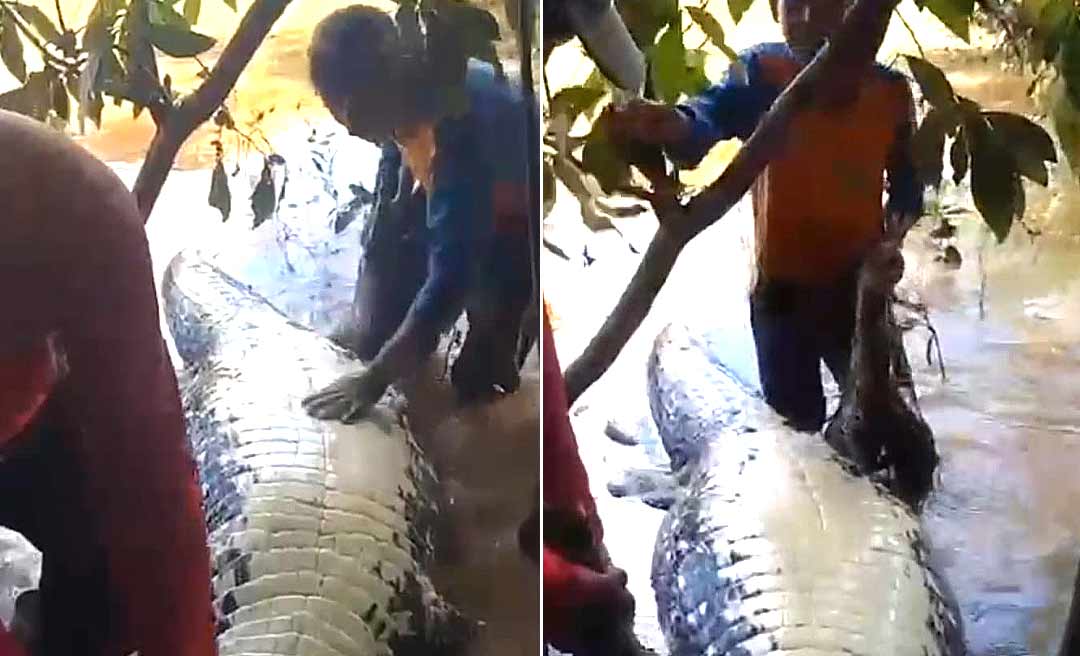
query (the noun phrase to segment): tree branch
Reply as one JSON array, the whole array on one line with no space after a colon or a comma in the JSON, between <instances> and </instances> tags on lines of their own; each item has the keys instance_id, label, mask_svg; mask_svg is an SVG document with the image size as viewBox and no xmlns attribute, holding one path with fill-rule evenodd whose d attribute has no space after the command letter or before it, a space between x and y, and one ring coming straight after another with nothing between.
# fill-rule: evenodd
<instances>
[{"instance_id":1,"label":"tree branch","mask_svg":"<svg viewBox=\"0 0 1080 656\"><path fill-rule=\"evenodd\" d=\"M48 50L47 46L39 39L37 34L23 21L21 16L7 4L0 4L0 8L9 14L17 28L31 43L40 53L44 61L52 64L57 68L67 70L71 69L79 64L78 60L72 61L60 58Z\"/></svg>"},{"instance_id":2,"label":"tree branch","mask_svg":"<svg viewBox=\"0 0 1080 656\"><path fill-rule=\"evenodd\" d=\"M57 14L58 20L58 24L62 33L67 31L63 15L61 4L61 0L55 0L55 6Z\"/></svg>"},{"instance_id":3,"label":"tree branch","mask_svg":"<svg viewBox=\"0 0 1080 656\"><path fill-rule=\"evenodd\" d=\"M207 78L196 91L184 98L157 129L134 186L133 191L145 221L149 218L151 211L183 143L200 125L211 118L215 110L221 106L235 85L240 75L276 21L292 0L254 0Z\"/></svg>"},{"instance_id":4,"label":"tree branch","mask_svg":"<svg viewBox=\"0 0 1080 656\"><path fill-rule=\"evenodd\" d=\"M832 40L781 94L754 132L719 178L685 207L655 207L661 225L617 305L583 353L568 368L565 376L568 397L571 404L608 369L647 314L683 247L696 235L720 219L742 198L779 148L793 116L810 104L840 93L871 64L882 41L891 15L900 0L859 0L846 16L842 27Z\"/></svg>"}]
</instances>

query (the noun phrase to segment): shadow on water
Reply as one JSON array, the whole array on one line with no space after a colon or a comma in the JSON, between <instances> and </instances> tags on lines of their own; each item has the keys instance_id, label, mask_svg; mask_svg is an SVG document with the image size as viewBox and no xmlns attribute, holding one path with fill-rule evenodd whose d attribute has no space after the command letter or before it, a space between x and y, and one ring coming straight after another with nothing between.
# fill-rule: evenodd
<instances>
[{"instance_id":1,"label":"shadow on water","mask_svg":"<svg viewBox=\"0 0 1080 656\"><path fill-rule=\"evenodd\" d=\"M900 287L915 291L928 306L944 352L947 379L941 379L937 361L925 361L927 334L916 327L906 338L922 409L934 431L943 460L936 491L923 515L934 558L958 595L972 656L1005 656L1055 653L1063 630L1080 553L1080 476L1080 258L1080 195L1074 182L1059 180L1050 193L1029 186L1027 218L1045 233L1034 241L1017 228L1004 245L991 245L966 189L950 189L943 203L959 208L957 245L965 260L956 271L935 260L941 247L927 235L936 222L928 218L906 241L907 274ZM605 526L605 539L615 563L629 571L630 587L638 601L637 630L647 645L664 651L649 580L654 536L663 514L634 499L612 497L607 484L621 481L627 471L667 467L652 427L644 389L646 358L653 338L669 321L684 321L703 330L723 327L742 341L727 346L740 360L753 359L745 302L751 259L752 221L748 199L686 248L648 318L607 375L583 395L572 414L581 450ZM640 260L611 233L583 238L596 260L588 267L544 253L545 295L559 319L556 337L561 356L568 364L595 332ZM998 109L1032 111L1023 86L980 58L950 60L958 89ZM626 427L648 427L638 445L618 445L603 435L611 419ZM646 217L618 223L633 244L643 246L655 228L655 219ZM564 192L554 214L578 211Z\"/></svg>"}]
</instances>

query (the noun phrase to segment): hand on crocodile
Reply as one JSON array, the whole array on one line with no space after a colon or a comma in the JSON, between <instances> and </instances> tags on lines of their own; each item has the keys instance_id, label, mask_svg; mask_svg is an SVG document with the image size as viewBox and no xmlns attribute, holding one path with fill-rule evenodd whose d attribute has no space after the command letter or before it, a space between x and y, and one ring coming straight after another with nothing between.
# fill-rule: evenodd
<instances>
[{"instance_id":1,"label":"hand on crocodile","mask_svg":"<svg viewBox=\"0 0 1080 656\"><path fill-rule=\"evenodd\" d=\"M386 392L389 383L370 368L357 373L343 376L321 390L313 393L303 400L303 407L313 418L328 420L337 420L348 424L355 423L364 417Z\"/></svg>"}]
</instances>

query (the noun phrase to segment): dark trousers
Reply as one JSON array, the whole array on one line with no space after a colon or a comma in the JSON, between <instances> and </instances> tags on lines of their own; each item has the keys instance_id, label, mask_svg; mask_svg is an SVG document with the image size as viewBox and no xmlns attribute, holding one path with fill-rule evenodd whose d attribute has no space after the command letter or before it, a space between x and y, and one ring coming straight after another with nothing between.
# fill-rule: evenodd
<instances>
[{"instance_id":1,"label":"dark trousers","mask_svg":"<svg viewBox=\"0 0 1080 656\"><path fill-rule=\"evenodd\" d=\"M462 349L451 370L451 381L463 399L487 395L492 387L498 386L506 392L515 392L520 384L519 371L521 364L522 341L528 339L528 333L524 329L523 320L533 298L532 270L529 239L526 231L497 234L492 242L484 265L471 286L464 304L469 327Z\"/></svg>"},{"instance_id":2,"label":"dark trousers","mask_svg":"<svg viewBox=\"0 0 1080 656\"><path fill-rule=\"evenodd\" d=\"M826 406L821 378L820 363L822 359L842 388L848 373L855 325L856 276L852 272L834 285L819 287L762 279L751 295L750 304L751 318L761 382L766 401L796 429L811 432L819 431L824 423Z\"/></svg>"}]
</instances>

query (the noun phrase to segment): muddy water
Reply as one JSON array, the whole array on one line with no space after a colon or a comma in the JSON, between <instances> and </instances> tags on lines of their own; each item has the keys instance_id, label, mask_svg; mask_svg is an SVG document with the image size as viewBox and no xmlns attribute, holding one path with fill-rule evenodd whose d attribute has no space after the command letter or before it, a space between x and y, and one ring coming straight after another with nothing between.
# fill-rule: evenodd
<instances>
[{"instance_id":1,"label":"muddy water","mask_svg":"<svg viewBox=\"0 0 1080 656\"><path fill-rule=\"evenodd\" d=\"M947 378L924 359L927 334L917 329L906 337L923 410L936 435L943 458L938 488L924 516L936 559L960 599L970 651L976 656L1054 653L1061 635L1080 553L1080 476L1080 271L1080 192L1060 174L1049 194L1029 189L1028 220L1045 232L1034 242L1018 229L1004 245L994 245L969 210L972 204L966 189L947 189L944 205L960 208L958 245L965 262L955 271L934 260L940 248L925 234L935 223L929 219L909 237L905 252L909 269L901 287L919 294L928 305L944 351ZM749 280L752 227L749 202L743 203L687 247L647 320L609 372L581 398L573 413L575 428L605 526L606 540L615 563L629 570L631 590L638 599L638 631L650 646L663 650L649 578L653 540L662 514L633 499L612 497L607 486L622 479L628 470L664 468L664 455L647 429L637 446L618 445L603 435L608 421L647 427L648 408L644 390L646 356L652 339L667 322L677 320L700 326L728 325L735 339L730 348L747 370L754 368L745 297ZM614 233L590 236L572 229L576 205L564 194L556 208L551 236L574 258L570 263L545 252L545 294L558 316L557 342L566 363L582 350L640 260ZM946 67L958 91L994 108L1030 112L1035 106L1025 95L1027 80L1003 74L996 63L970 53L935 53L931 57ZM648 216L617 222L630 243L642 249L656 225ZM713 152L713 170L699 173L706 182L730 155ZM596 261L586 267L583 249Z\"/></svg>"}]
</instances>

